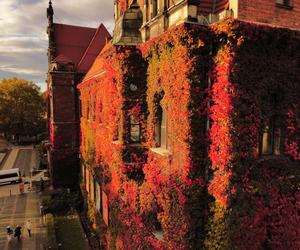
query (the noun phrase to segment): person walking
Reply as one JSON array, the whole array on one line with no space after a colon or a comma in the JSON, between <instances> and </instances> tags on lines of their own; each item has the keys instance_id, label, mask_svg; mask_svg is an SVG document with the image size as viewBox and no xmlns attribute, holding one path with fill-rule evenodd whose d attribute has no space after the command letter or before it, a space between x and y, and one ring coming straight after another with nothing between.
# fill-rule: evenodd
<instances>
[{"instance_id":1,"label":"person walking","mask_svg":"<svg viewBox=\"0 0 300 250\"><path fill-rule=\"evenodd\" d=\"M32 224L30 220L27 220L26 224L25 225L26 230L27 229L29 237L31 237Z\"/></svg>"},{"instance_id":2,"label":"person walking","mask_svg":"<svg viewBox=\"0 0 300 250\"><path fill-rule=\"evenodd\" d=\"M6 227L6 232L8 243L10 243L12 239L13 231L13 229L9 226Z\"/></svg>"},{"instance_id":3,"label":"person walking","mask_svg":"<svg viewBox=\"0 0 300 250\"><path fill-rule=\"evenodd\" d=\"M14 233L14 236L17 237L18 241L20 241L21 231L22 227L18 225L17 224L17 228L16 226Z\"/></svg>"}]
</instances>

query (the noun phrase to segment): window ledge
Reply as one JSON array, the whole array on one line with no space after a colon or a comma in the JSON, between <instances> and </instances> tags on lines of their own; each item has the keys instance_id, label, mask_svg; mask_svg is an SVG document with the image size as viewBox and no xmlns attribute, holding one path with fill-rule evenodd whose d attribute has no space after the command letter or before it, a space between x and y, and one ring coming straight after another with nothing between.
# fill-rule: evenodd
<instances>
[{"instance_id":1,"label":"window ledge","mask_svg":"<svg viewBox=\"0 0 300 250\"><path fill-rule=\"evenodd\" d=\"M290 10L294 9L293 8L293 6L289 5L282 4L278 3L276 3L276 7L285 9Z\"/></svg>"},{"instance_id":2,"label":"window ledge","mask_svg":"<svg viewBox=\"0 0 300 250\"><path fill-rule=\"evenodd\" d=\"M268 155L262 155L259 160L260 161L270 160L275 159L279 159L286 158L282 155L273 155L275 154L271 155L272 154Z\"/></svg>"},{"instance_id":3,"label":"window ledge","mask_svg":"<svg viewBox=\"0 0 300 250\"><path fill-rule=\"evenodd\" d=\"M159 147L160 148L150 148L150 152L151 151L157 154L164 156L170 156L173 154L167 149L163 148Z\"/></svg>"}]
</instances>

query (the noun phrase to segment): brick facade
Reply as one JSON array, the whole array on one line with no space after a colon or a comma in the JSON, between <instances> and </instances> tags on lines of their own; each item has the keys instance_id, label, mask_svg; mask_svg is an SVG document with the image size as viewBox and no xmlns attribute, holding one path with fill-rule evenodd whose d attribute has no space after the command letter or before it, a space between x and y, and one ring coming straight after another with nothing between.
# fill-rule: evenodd
<instances>
[{"instance_id":1,"label":"brick facade","mask_svg":"<svg viewBox=\"0 0 300 250\"><path fill-rule=\"evenodd\" d=\"M47 31L49 39L48 56L48 77L47 81L48 101L48 122L50 141L50 145L48 148L49 167L51 182L54 187L63 186L67 186L74 187L78 186L79 164L79 149L80 139L79 126L80 108L78 91L76 87L90 67L96 57L103 47L110 36L105 27L101 24L97 29L93 28L82 27L53 23L53 16L54 12L51 1L47 10L48 26Z\"/></svg>"},{"instance_id":2,"label":"brick facade","mask_svg":"<svg viewBox=\"0 0 300 250\"><path fill-rule=\"evenodd\" d=\"M259 0L255 1L251 0L241 0L237 2L239 3L238 12L238 18L243 20L250 21L259 22L273 25L286 27L294 29L300 29L300 0L290 0L290 7L282 5L275 3L279 1L273 0Z\"/></svg>"}]
</instances>

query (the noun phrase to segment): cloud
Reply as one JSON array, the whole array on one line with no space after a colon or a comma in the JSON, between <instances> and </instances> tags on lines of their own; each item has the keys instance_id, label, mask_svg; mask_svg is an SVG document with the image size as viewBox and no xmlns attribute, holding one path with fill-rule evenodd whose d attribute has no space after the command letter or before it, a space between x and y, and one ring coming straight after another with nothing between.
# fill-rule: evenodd
<instances>
[{"instance_id":1,"label":"cloud","mask_svg":"<svg viewBox=\"0 0 300 250\"><path fill-rule=\"evenodd\" d=\"M14 76L27 79L35 82L42 83L45 81L47 69L47 50L48 42L46 32L47 23L46 12L48 5L48 0L0 0L0 7L0 79ZM54 11L54 22L75 25L91 27L98 27L102 22L112 34L114 24L113 17L113 0L83 0L79 1L61 0L52 0Z\"/></svg>"}]
</instances>

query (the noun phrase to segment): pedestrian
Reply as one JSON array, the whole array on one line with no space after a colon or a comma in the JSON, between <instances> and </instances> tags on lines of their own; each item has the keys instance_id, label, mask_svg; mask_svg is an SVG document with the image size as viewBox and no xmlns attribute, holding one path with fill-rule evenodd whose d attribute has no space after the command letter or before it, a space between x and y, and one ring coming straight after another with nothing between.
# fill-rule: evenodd
<instances>
[{"instance_id":1,"label":"pedestrian","mask_svg":"<svg viewBox=\"0 0 300 250\"><path fill-rule=\"evenodd\" d=\"M14 232L14 237L17 237L18 241L20 241L21 231L22 227L18 225L17 225Z\"/></svg>"},{"instance_id":2,"label":"pedestrian","mask_svg":"<svg viewBox=\"0 0 300 250\"><path fill-rule=\"evenodd\" d=\"M44 181L42 177L41 176L40 183L40 190L41 192L44 191Z\"/></svg>"},{"instance_id":3,"label":"pedestrian","mask_svg":"<svg viewBox=\"0 0 300 250\"><path fill-rule=\"evenodd\" d=\"M8 242L10 243L12 239L13 231L13 229L9 226L7 226L6 229L6 233Z\"/></svg>"},{"instance_id":4,"label":"pedestrian","mask_svg":"<svg viewBox=\"0 0 300 250\"><path fill-rule=\"evenodd\" d=\"M22 182L20 182L19 187L20 194L24 194L24 183Z\"/></svg>"},{"instance_id":5,"label":"pedestrian","mask_svg":"<svg viewBox=\"0 0 300 250\"><path fill-rule=\"evenodd\" d=\"M31 237L32 224L30 220L27 220L26 224L25 225L26 230L27 229L29 237Z\"/></svg>"}]
</instances>

